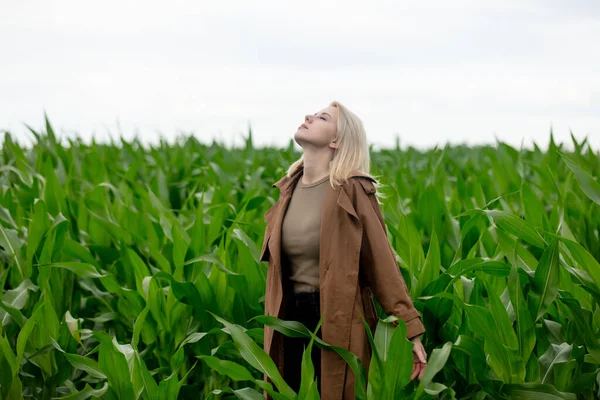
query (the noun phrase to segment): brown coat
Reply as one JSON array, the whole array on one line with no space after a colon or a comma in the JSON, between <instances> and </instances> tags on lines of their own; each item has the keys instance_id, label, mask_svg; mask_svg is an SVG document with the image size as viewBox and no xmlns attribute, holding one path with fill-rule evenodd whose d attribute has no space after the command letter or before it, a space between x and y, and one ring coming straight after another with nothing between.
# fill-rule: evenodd
<instances>
[{"instance_id":1,"label":"brown coat","mask_svg":"<svg viewBox=\"0 0 600 400\"><path fill-rule=\"evenodd\" d=\"M414 307L387 236L383 217L375 195L376 188L370 178L357 171L340 187L334 190L328 182L322 212L320 235L320 310L323 321L321 327L322 339L329 344L342 347L358 356L368 372L371 353L371 349L360 315L362 314L374 332L378 320L375 308L370 296L372 292L387 314L396 316L406 322L408 339L426 332L418 312ZM265 314L284 319L285 306L290 292L282 280L281 251L281 225L294 187L302 175L302 166L290 177L285 176L272 186L280 189L279 200L264 214L267 225L260 257L260 261L268 261L265 302ZM354 400L355 375L344 360L334 351L321 349L321 400ZM265 325L264 330L264 349L275 362L283 377L283 334ZM264 391L268 400L273 398ZM265 380L272 382L265 374Z\"/></svg>"}]
</instances>

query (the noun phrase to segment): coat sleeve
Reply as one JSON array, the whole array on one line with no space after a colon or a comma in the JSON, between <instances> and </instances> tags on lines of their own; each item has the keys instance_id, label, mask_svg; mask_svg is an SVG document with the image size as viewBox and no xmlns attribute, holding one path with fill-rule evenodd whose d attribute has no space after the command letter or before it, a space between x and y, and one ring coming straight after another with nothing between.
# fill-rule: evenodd
<instances>
[{"instance_id":1,"label":"coat sleeve","mask_svg":"<svg viewBox=\"0 0 600 400\"><path fill-rule=\"evenodd\" d=\"M408 289L399 269L393 248L388 240L386 227L379 203L375 195L374 188L371 184L371 190L366 191L359 186L356 191L357 199L357 213L363 226L363 233L360 257L360 263L366 285L371 288L377 300L387 314L392 315L405 321L407 329L407 338L411 339L424 333L425 329L418 312L414 306L409 294Z\"/></svg>"}]
</instances>

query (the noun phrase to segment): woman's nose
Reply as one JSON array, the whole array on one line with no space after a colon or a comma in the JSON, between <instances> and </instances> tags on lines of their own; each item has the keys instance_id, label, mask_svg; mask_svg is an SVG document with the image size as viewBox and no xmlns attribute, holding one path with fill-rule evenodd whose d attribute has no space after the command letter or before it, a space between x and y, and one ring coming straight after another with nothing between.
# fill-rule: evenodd
<instances>
[{"instance_id":1,"label":"woman's nose","mask_svg":"<svg viewBox=\"0 0 600 400\"><path fill-rule=\"evenodd\" d=\"M310 122L312 116L310 115L306 115L305 118L305 122Z\"/></svg>"}]
</instances>

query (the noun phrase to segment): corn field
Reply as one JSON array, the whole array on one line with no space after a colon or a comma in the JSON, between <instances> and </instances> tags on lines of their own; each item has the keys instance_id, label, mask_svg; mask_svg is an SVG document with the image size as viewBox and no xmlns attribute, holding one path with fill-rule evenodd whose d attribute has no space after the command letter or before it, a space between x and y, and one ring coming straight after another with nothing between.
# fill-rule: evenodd
<instances>
[{"instance_id":1,"label":"corn field","mask_svg":"<svg viewBox=\"0 0 600 400\"><path fill-rule=\"evenodd\" d=\"M391 244L397 254L399 266L428 332L421 338L429 357L425 376L411 381L412 348L402 320L396 328L375 300L380 321L370 338L374 352L368 372L354 354L324 342L301 324L263 315L267 263L257 261L265 227L264 214L277 200L278 190L271 186L300 155L291 139L288 148L256 148L250 131L242 148L228 148L218 143L202 144L191 136L178 138L175 143L144 146L138 139L86 144L80 139L59 139L47 118L43 131L28 127L35 142L29 147L17 143L8 131L2 136L0 168L0 399L262 399L265 391L277 399L319 399L309 349L314 346L340 353L355 373L357 399L592 399L600 397L600 235L600 161L592 148L572 137L572 150L555 143L551 132L549 148L517 149L503 143L482 147L449 146L423 151L396 148L371 152L372 170L384 183L382 205ZM298 394L289 387L263 349L263 328L267 325L287 335L313 338L302 362L302 385ZM274 385L263 380L266 373Z\"/></svg>"}]
</instances>

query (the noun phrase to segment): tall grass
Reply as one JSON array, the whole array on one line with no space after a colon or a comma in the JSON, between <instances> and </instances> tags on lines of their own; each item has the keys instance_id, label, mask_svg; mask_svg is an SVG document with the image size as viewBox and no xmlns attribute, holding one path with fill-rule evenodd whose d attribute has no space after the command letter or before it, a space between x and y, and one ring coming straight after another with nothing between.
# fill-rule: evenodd
<instances>
[{"instance_id":1,"label":"tall grass","mask_svg":"<svg viewBox=\"0 0 600 400\"><path fill-rule=\"evenodd\" d=\"M145 147L137 140L106 144L85 144L78 138L60 142L47 119L44 133L30 129L36 141L32 148L20 147L7 132L2 143L0 169L0 322L0 399L44 398L163 399L260 399L264 390L281 399L318 399L310 357L304 357L301 393L292 392L262 349L263 328L266 323L287 335L314 337L310 344L339 352L357 374L357 398L528 399L590 399L600 395L600 345L598 341L600 288L600 194L598 153L573 138L574 151L568 151L551 139L548 149L519 150L500 142L493 146L435 148L425 152L397 148L372 152L374 173L381 174L387 196L382 207L398 262L428 331L422 340L430 357L424 379L410 381L411 345L404 337L404 323L394 327L377 303L381 319L372 339L374 361L368 373L353 354L328 345L300 324L262 315L267 264L257 261L264 228L263 214L277 199L278 192L270 184L281 177L289 164L299 156L291 144L284 149L254 147L251 132L243 149L201 144L191 136L174 143ZM265 373L273 379L274 387L262 380Z\"/></svg>"}]
</instances>

